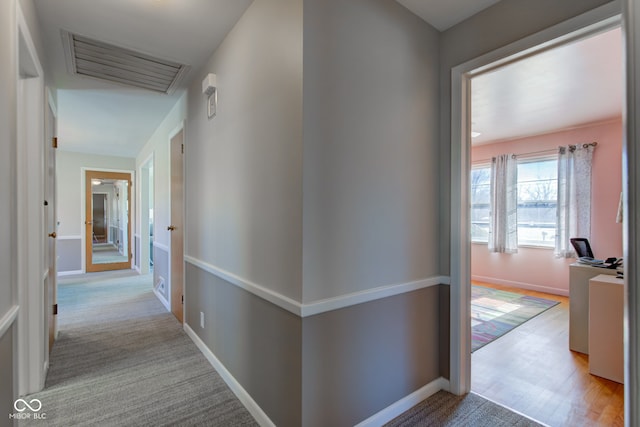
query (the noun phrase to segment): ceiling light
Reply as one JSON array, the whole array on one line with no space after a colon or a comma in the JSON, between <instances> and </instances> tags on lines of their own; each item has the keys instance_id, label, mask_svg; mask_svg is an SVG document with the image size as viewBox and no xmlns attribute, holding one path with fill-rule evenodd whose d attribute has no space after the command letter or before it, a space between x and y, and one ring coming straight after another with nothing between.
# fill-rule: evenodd
<instances>
[{"instance_id":1,"label":"ceiling light","mask_svg":"<svg viewBox=\"0 0 640 427\"><path fill-rule=\"evenodd\" d=\"M102 181L97 179L92 179L91 182L93 186L97 186L102 184Z\"/></svg>"},{"instance_id":2,"label":"ceiling light","mask_svg":"<svg viewBox=\"0 0 640 427\"><path fill-rule=\"evenodd\" d=\"M481 135L481 133L479 132L472 131L471 133L471 137L474 138L475 138Z\"/></svg>"}]
</instances>

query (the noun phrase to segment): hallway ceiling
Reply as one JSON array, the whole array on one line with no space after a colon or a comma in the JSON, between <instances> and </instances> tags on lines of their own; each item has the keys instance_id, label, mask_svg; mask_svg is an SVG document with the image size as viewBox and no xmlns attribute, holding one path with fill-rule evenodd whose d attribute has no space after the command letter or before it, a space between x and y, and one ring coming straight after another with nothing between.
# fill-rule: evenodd
<instances>
[{"instance_id":1,"label":"hallway ceiling","mask_svg":"<svg viewBox=\"0 0 640 427\"><path fill-rule=\"evenodd\" d=\"M47 58L48 83L58 91L58 136L62 150L131 157L136 155L174 105L192 78L199 78L196 74L252 2L248 0L95 0L88 1L67 0L34 0L41 27L41 33ZM62 29L114 45L190 66L189 70L175 92L170 95L125 86L84 76L70 74L67 70L61 34Z\"/></svg>"},{"instance_id":2,"label":"hallway ceiling","mask_svg":"<svg viewBox=\"0 0 640 427\"><path fill-rule=\"evenodd\" d=\"M401 4L440 31L444 31L494 4L499 2L499 0L403 0L396 0Z\"/></svg>"},{"instance_id":3,"label":"hallway ceiling","mask_svg":"<svg viewBox=\"0 0 640 427\"><path fill-rule=\"evenodd\" d=\"M34 0L47 56L48 82L57 90L58 106L58 134L61 150L130 157L135 157L183 92L190 79L203 77L196 74L249 6L253 0ZM620 29L603 35L576 43L523 60L476 78L472 82L473 100L473 129L481 133L472 143L479 144L520 137L620 117L622 106L622 58ZM189 70L176 91L169 95L72 74L67 71L61 34L63 30L190 66ZM438 28L445 29L494 4L498 0L396 0Z\"/></svg>"}]
</instances>

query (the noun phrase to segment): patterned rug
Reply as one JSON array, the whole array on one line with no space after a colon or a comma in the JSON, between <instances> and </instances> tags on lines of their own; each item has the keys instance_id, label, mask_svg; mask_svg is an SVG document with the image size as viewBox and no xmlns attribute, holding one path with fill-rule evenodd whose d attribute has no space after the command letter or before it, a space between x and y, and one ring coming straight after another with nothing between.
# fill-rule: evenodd
<instances>
[{"instance_id":1,"label":"patterned rug","mask_svg":"<svg viewBox=\"0 0 640 427\"><path fill-rule=\"evenodd\" d=\"M471 311L472 333L472 352L482 347L559 303L559 302L537 297L477 286L472 286Z\"/></svg>"}]
</instances>

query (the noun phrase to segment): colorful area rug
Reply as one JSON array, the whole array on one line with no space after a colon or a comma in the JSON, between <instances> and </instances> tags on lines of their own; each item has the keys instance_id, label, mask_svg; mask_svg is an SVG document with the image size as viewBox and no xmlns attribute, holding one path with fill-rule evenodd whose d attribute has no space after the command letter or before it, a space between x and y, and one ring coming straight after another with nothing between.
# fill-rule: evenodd
<instances>
[{"instance_id":1,"label":"colorful area rug","mask_svg":"<svg viewBox=\"0 0 640 427\"><path fill-rule=\"evenodd\" d=\"M559 302L537 297L525 295L479 286L472 286L471 310L472 340L472 352L482 347L559 303Z\"/></svg>"}]
</instances>

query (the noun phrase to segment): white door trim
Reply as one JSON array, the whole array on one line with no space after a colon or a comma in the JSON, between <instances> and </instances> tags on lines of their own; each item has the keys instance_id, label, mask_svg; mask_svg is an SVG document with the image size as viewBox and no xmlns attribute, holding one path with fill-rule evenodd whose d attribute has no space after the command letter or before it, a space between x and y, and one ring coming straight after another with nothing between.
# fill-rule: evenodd
<instances>
[{"instance_id":1,"label":"white door trim","mask_svg":"<svg viewBox=\"0 0 640 427\"><path fill-rule=\"evenodd\" d=\"M623 170L624 214L624 228L623 251L625 262L625 329L624 333L625 351L625 411L624 418L626 426L637 426L640 422L640 416L638 404L640 397L640 338L637 333L640 329L640 299L638 266L640 262L640 252L638 246L640 239L640 172L638 168L640 164L640 102L638 98L640 89L640 10L640 6L637 0L624 0L624 32L626 52L626 68L627 94L625 115L625 126L626 136L623 143Z\"/></svg>"},{"instance_id":2,"label":"white door trim","mask_svg":"<svg viewBox=\"0 0 640 427\"><path fill-rule=\"evenodd\" d=\"M495 68L540 52L619 26L621 21L619 4L612 2L474 59L453 68L451 74L451 228L450 268L451 275L450 298L451 321L450 358L450 384L452 393L461 394L469 392L471 387L470 318L470 258L469 209L470 133L470 79Z\"/></svg>"},{"instance_id":3,"label":"white door trim","mask_svg":"<svg viewBox=\"0 0 640 427\"><path fill-rule=\"evenodd\" d=\"M17 273L18 297L20 309L18 315L18 393L22 395L41 390L44 385L45 373L45 355L48 348L48 331L45 325L44 293L43 289L44 255L46 237L44 227L44 211L42 202L44 198L44 115L46 102L45 98L44 73L27 24L18 1L16 7L16 51L18 55L18 94L17 130L18 134L17 155ZM27 75L21 76L20 70L23 66Z\"/></svg>"}]
</instances>

